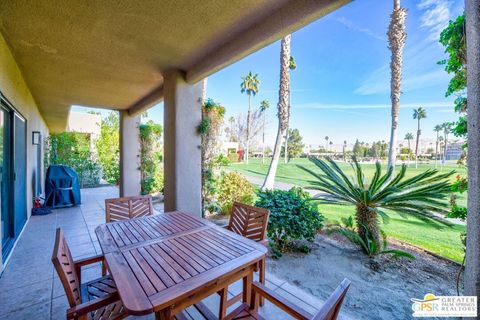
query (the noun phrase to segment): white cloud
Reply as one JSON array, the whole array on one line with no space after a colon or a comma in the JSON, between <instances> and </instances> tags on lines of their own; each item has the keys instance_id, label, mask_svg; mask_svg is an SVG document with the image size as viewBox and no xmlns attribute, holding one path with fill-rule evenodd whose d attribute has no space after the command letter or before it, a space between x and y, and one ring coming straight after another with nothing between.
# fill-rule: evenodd
<instances>
[{"instance_id":1,"label":"white cloud","mask_svg":"<svg viewBox=\"0 0 480 320\"><path fill-rule=\"evenodd\" d=\"M444 84L448 79L448 74L442 70L434 70L423 73L411 74L407 72L402 81L402 91L405 92L434 86ZM362 83L354 92L355 94L363 95L384 94L390 92L390 70L388 65L384 65L376 70L365 80Z\"/></svg>"},{"instance_id":2,"label":"white cloud","mask_svg":"<svg viewBox=\"0 0 480 320\"><path fill-rule=\"evenodd\" d=\"M369 29L355 24L350 20L344 17L340 17L338 18L334 18L334 20L345 26L350 29L363 33L373 38L384 41L386 40L386 36L379 35L371 30Z\"/></svg>"},{"instance_id":3,"label":"white cloud","mask_svg":"<svg viewBox=\"0 0 480 320\"><path fill-rule=\"evenodd\" d=\"M307 109L334 109L338 110L373 109L390 109L392 104L326 104L315 102L310 103L299 104L291 106L294 108ZM401 109L412 109L420 107L429 108L450 108L451 111L454 105L449 102L427 102L425 103L421 102L416 103L401 103Z\"/></svg>"},{"instance_id":4,"label":"white cloud","mask_svg":"<svg viewBox=\"0 0 480 320\"><path fill-rule=\"evenodd\" d=\"M417 4L417 8L423 12L420 18L421 27L428 29L430 34L429 34L428 38L433 41L438 41L441 31L447 26L451 16L450 8L452 4L451 1L443 0L422 0Z\"/></svg>"}]
</instances>

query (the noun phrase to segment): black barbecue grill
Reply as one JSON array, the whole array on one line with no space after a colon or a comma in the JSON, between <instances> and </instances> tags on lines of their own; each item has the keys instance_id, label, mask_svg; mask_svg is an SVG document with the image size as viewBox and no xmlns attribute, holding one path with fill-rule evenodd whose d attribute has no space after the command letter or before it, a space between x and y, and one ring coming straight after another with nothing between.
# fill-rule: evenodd
<instances>
[{"instance_id":1,"label":"black barbecue grill","mask_svg":"<svg viewBox=\"0 0 480 320\"><path fill-rule=\"evenodd\" d=\"M62 207L75 206L81 203L81 196L78 175L72 168L62 165L50 165L47 171L45 185L45 207L57 208Z\"/></svg>"}]
</instances>

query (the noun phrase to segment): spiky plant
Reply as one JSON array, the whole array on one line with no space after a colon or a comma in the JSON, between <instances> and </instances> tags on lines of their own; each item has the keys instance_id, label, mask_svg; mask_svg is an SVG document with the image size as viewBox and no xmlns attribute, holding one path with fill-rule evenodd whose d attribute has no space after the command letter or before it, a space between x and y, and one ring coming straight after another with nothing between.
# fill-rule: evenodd
<instances>
[{"instance_id":1,"label":"spiky plant","mask_svg":"<svg viewBox=\"0 0 480 320\"><path fill-rule=\"evenodd\" d=\"M358 236L366 243L370 241L375 242L376 247L381 247L381 234L378 223L379 216L387 223L388 215L385 210L392 210L404 217L411 215L431 224L435 220L448 225L449 223L437 215L446 215L449 211L448 202L444 201L450 191L451 186L448 179L454 172L439 174L437 170L431 169L410 178L405 177L407 166L403 164L400 170L395 176L391 166L383 174L381 165L377 161L374 175L370 181L365 178L362 167L354 157L351 165L355 174L351 178L329 157L326 161L315 158L309 159L321 170L321 174L305 167L299 166L305 171L311 174L316 180L308 181L311 185L307 188L322 191L314 199L324 203L342 205L354 205L356 209L355 216Z\"/></svg>"}]
</instances>

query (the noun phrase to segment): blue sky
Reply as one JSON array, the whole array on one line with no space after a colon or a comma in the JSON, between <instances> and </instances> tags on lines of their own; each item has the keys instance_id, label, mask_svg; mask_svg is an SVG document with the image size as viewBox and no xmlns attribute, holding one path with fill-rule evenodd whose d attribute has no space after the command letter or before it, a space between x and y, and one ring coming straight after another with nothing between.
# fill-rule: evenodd
<instances>
[{"instance_id":1,"label":"blue sky","mask_svg":"<svg viewBox=\"0 0 480 320\"><path fill-rule=\"evenodd\" d=\"M334 143L340 143L345 140L352 144L357 138L367 142L389 139L390 121L390 52L387 47L386 33L393 1L381 0L358 0L292 34L292 54L295 58L298 68L291 73L292 97L291 128L298 128L307 144L322 144L327 134ZM408 9L407 26L407 38L404 53L403 81L399 125L399 139L407 132L415 133L416 123L412 118L413 108L421 106L427 108L427 119L423 120L423 137L434 138L433 125L443 122L456 120L457 115L453 113L452 100L443 97L450 76L436 62L444 58L443 48L438 42L438 35L445 25L463 11L463 0L410 0L401 2ZM268 113L267 141L273 143L277 126L276 111L279 71L279 41L216 73L208 78L207 96L223 104L227 111L227 117L247 112L247 96L240 93L241 77L250 71L258 74L261 81L260 91L252 102L256 108L263 99L269 99L271 107ZM163 109L160 105L149 110L149 117L161 122Z\"/></svg>"}]
</instances>

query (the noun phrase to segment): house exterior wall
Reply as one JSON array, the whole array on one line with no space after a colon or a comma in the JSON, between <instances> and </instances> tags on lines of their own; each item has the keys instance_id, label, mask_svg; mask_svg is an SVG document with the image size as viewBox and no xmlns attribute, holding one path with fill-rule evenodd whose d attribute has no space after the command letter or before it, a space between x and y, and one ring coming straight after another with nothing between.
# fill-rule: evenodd
<instances>
[{"instance_id":1,"label":"house exterior wall","mask_svg":"<svg viewBox=\"0 0 480 320\"><path fill-rule=\"evenodd\" d=\"M35 186L34 181L34 177L37 173L37 160L36 156L37 152L37 146L32 144L32 131L40 131L43 138L47 137L49 131L42 116L14 58L2 35L0 33L0 92L27 121L26 146L26 179L25 183L27 199L27 217L30 217ZM0 246L0 272L3 268L3 263L1 260L1 244ZM42 167L40 176L44 177L44 171ZM1 228L0 230L0 240L1 238ZM42 151L42 160L43 158L43 149Z\"/></svg>"}]
</instances>

